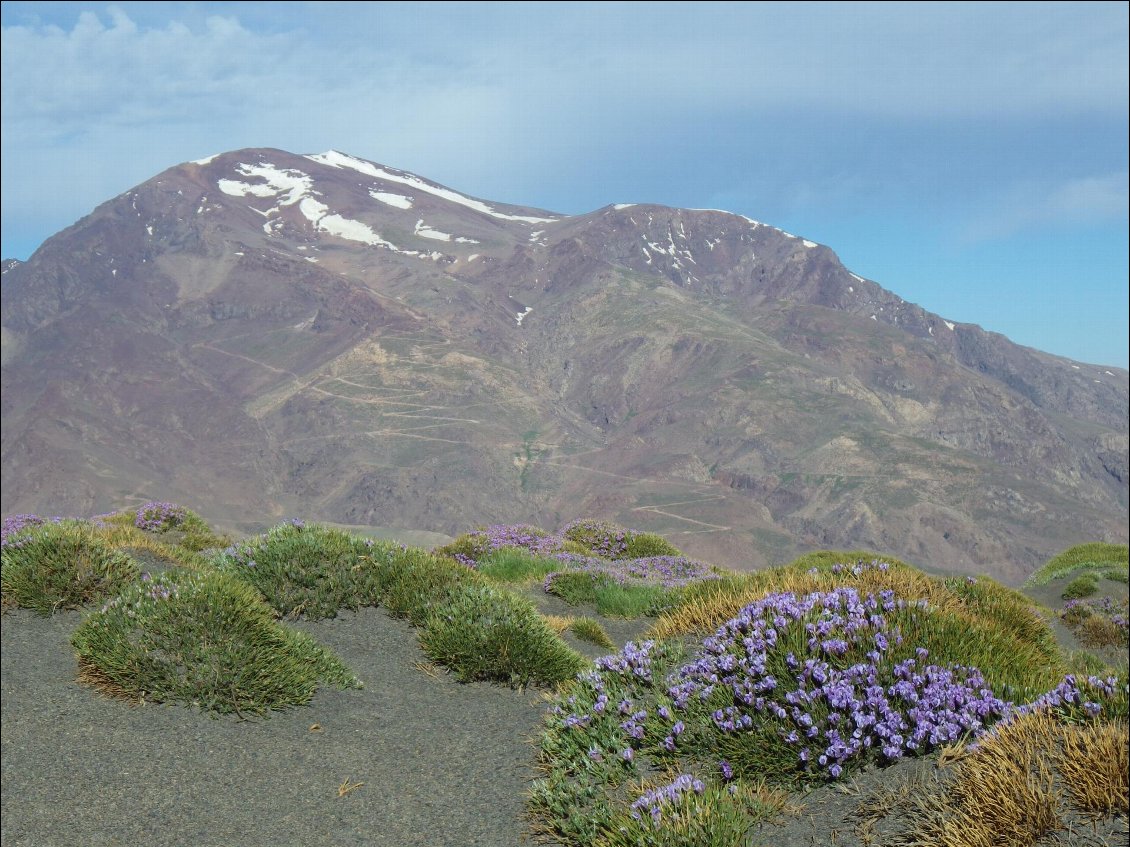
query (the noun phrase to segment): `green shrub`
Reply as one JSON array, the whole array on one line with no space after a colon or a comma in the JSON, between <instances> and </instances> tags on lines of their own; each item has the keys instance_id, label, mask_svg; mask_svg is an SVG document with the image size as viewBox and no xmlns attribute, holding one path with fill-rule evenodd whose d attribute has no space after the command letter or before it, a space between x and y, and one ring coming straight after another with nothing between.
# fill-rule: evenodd
<instances>
[{"instance_id":1,"label":"green shrub","mask_svg":"<svg viewBox=\"0 0 1130 847\"><path fill-rule=\"evenodd\" d=\"M1107 579L1124 584L1130 583L1130 573L1126 570L1116 570L1112 569L1104 572L1103 576Z\"/></svg>"},{"instance_id":2,"label":"green shrub","mask_svg":"<svg viewBox=\"0 0 1130 847\"><path fill-rule=\"evenodd\" d=\"M1062 598L1066 600L1078 599L1088 597L1094 595L1098 589L1098 581L1094 574L1087 573L1073 579L1065 588L1062 594Z\"/></svg>"},{"instance_id":3,"label":"green shrub","mask_svg":"<svg viewBox=\"0 0 1130 847\"><path fill-rule=\"evenodd\" d=\"M184 702L217 713L258 714L308 702L321 681L344 687L360 687L360 682L339 660L304 634L290 630L276 622L273 611L251 585L222 571L170 570L150 580L135 582L84 620L71 639L79 659L81 679L109 694L135 700Z\"/></svg>"},{"instance_id":4,"label":"green shrub","mask_svg":"<svg viewBox=\"0 0 1130 847\"><path fill-rule=\"evenodd\" d=\"M55 610L74 609L115 594L141 575L134 559L104 543L91 523L67 519L58 523L50 522L26 529L5 543L0 561L0 582L5 604L30 608L42 615L51 615Z\"/></svg>"},{"instance_id":5,"label":"green shrub","mask_svg":"<svg viewBox=\"0 0 1130 847\"><path fill-rule=\"evenodd\" d=\"M653 584L620 584L613 582L596 586L595 592L595 606L597 613L606 617L633 619L646 616L653 617L676 605L679 589L669 589Z\"/></svg>"},{"instance_id":6,"label":"green shrub","mask_svg":"<svg viewBox=\"0 0 1130 847\"><path fill-rule=\"evenodd\" d=\"M601 616L632 619L644 616L655 616L676 604L682 589L671 589L651 583L618 583L612 575L598 571L558 571L546 583L546 592L559 597L572 606L592 604Z\"/></svg>"},{"instance_id":7,"label":"green shrub","mask_svg":"<svg viewBox=\"0 0 1130 847\"><path fill-rule=\"evenodd\" d=\"M546 583L546 592L559 597L571 606L576 606L588 603L593 605L596 601L598 587L613 585L615 581L607 574L582 571L564 571L558 573Z\"/></svg>"},{"instance_id":8,"label":"green shrub","mask_svg":"<svg viewBox=\"0 0 1130 847\"><path fill-rule=\"evenodd\" d=\"M570 679L586 665L585 660L561 641L529 602L505 591L482 584L464 584L454 590L445 604L434 608L420 636L422 646L430 658L453 669L461 680L495 680L517 685L533 683L551 684Z\"/></svg>"},{"instance_id":9,"label":"green shrub","mask_svg":"<svg viewBox=\"0 0 1130 847\"><path fill-rule=\"evenodd\" d=\"M369 560L374 543L328 527L291 522L276 526L263 535L219 553L214 559L216 566L245 580L256 587L280 615L313 619L333 617L341 610L376 604L379 593L378 581Z\"/></svg>"},{"instance_id":10,"label":"green shrub","mask_svg":"<svg viewBox=\"0 0 1130 847\"><path fill-rule=\"evenodd\" d=\"M585 554L616 560L670 555L681 556L681 552L662 537L652 533L643 533L623 527L614 523L592 519L579 519L568 524L562 532L564 538L582 547Z\"/></svg>"},{"instance_id":11,"label":"green shrub","mask_svg":"<svg viewBox=\"0 0 1130 847\"><path fill-rule=\"evenodd\" d=\"M380 590L379 602L392 615L406 618L420 628L427 623L433 610L446 604L462 585L483 585L484 577L462 565L415 548L404 549L392 548L372 557L375 578Z\"/></svg>"}]
</instances>

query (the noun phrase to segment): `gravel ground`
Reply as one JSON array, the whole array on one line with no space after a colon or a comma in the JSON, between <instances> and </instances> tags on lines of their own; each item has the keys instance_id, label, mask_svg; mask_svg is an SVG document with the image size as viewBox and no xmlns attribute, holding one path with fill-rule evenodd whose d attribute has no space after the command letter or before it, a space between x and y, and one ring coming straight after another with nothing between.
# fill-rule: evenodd
<instances>
[{"instance_id":1,"label":"gravel ground","mask_svg":"<svg viewBox=\"0 0 1130 847\"><path fill-rule=\"evenodd\" d=\"M99 847L103 845L221 847L349 847L507 847L537 843L528 833L523 794L535 776L533 739L540 728L545 699L539 690L517 691L489 684L462 684L427 663L411 627L375 608L328 621L294 623L338 654L366 683L361 691L320 690L310 704L262 719L215 718L185 706L133 706L105 698L74 682L76 664L68 639L82 617L74 611L43 619L23 609L3 616L0 692L2 844L6 847ZM913 808L897 801L907 785L934 791L945 776L929 758L868 771L848 781L793 798L802 811L753 833L751 844L779 847L865 847L894 843L912 821ZM1069 815L1068 828L1039 845L1130 845L1124 817L1095 824ZM601 621L615 642L640 638L650 621ZM592 615L532 589L530 595L546 613ZM566 634L567 641L591 657L607 652ZM363 783L339 797L343 784Z\"/></svg>"},{"instance_id":2,"label":"gravel ground","mask_svg":"<svg viewBox=\"0 0 1130 847\"><path fill-rule=\"evenodd\" d=\"M44 619L22 610L3 616L0 688L2 747L0 839L5 847L64 847L109 845L223 847L346 845L456 847L526 845L523 793L534 774L532 738L540 727L543 704L540 693L483 684L459 684L450 675L431 676L415 666L425 660L411 627L371 608L333 620L299 625L340 656L366 683L361 691L321 690L307 707L277 713L266 719L212 718L193 708L158 705L132 707L100 696L74 682L76 663L67 640L82 616L71 612ZM339 797L339 787L346 781L363 785Z\"/></svg>"}]
</instances>

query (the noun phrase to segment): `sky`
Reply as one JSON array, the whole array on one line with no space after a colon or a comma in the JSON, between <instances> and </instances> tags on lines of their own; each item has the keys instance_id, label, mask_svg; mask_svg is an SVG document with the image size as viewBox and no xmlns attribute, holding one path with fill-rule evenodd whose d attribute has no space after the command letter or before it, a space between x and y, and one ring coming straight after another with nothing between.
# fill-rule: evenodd
<instances>
[{"instance_id":1,"label":"sky","mask_svg":"<svg viewBox=\"0 0 1130 847\"><path fill-rule=\"evenodd\" d=\"M850 270L949 320L976 323L1019 343L1085 362L1128 367L1128 73L1128 3L342 3L334 2L172 3L2 2L0 118L3 257L26 259L43 241L108 200L175 164L243 147L274 147L301 154L335 150L410 171L476 197L572 214L628 202L731 210L831 247Z\"/></svg>"}]
</instances>

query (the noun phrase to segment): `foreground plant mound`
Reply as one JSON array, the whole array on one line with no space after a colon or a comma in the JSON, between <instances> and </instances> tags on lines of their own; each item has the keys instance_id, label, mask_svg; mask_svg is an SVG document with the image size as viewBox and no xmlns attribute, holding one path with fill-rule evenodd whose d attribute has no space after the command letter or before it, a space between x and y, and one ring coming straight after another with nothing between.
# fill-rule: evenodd
<instances>
[{"instance_id":1,"label":"foreground plant mound","mask_svg":"<svg viewBox=\"0 0 1130 847\"><path fill-rule=\"evenodd\" d=\"M141 574L133 559L104 542L92 524L77 520L46 521L25 520L5 534L0 563L0 582L5 604L29 608L42 615L49 615L58 610L75 609L115 594ZM25 519L33 516L16 516Z\"/></svg>"},{"instance_id":2,"label":"foreground plant mound","mask_svg":"<svg viewBox=\"0 0 1130 847\"><path fill-rule=\"evenodd\" d=\"M310 619L333 618L341 608L355 610L362 606L376 604L379 594L379 585L367 558L374 549L374 541L322 526L293 520L272 528L265 534L225 549L213 557L214 564L221 569L239 576L257 588L280 615Z\"/></svg>"},{"instance_id":3,"label":"foreground plant mound","mask_svg":"<svg viewBox=\"0 0 1130 847\"><path fill-rule=\"evenodd\" d=\"M923 754L979 733L1012 711L1012 701L1031 702L1062 678L1062 663L1041 661L1048 655L1035 618L1023 613L1010 593L964 580L954 584L934 582L938 605L919 598L898 596L890 587L867 591L854 584L805 593L777 592L749 604L697 645L678 638L627 645L620 653L598 660L596 670L582 675L551 707L542 739L541 758L548 775L533 789L532 804L550 831L572 843L589 843L624 813L623 784L652 770L688 774L704 783L704 797L717 785L763 778L780 787L838 779L870 762L882 765ZM1044 701L1078 702L1082 717L1103 712L1104 703L1087 701L1060 685ZM841 568L833 575L862 582L890 576L885 564ZM1109 682L1098 685L1107 699L1114 688ZM805 574L806 579L825 580L819 572Z\"/></svg>"},{"instance_id":4,"label":"foreground plant mound","mask_svg":"<svg viewBox=\"0 0 1130 847\"><path fill-rule=\"evenodd\" d=\"M518 685L559 682L574 676L587 664L583 657L567 646L528 601L488 585L465 584L458 587L444 604L433 611L420 636L421 644L430 658L454 669L462 680L496 680Z\"/></svg>"},{"instance_id":5,"label":"foreground plant mound","mask_svg":"<svg viewBox=\"0 0 1130 847\"><path fill-rule=\"evenodd\" d=\"M111 695L139 701L184 702L215 713L260 714L308 702L319 685L325 682L342 688L362 686L350 669L306 635L283 627L253 587L234 577L217 571L170 570L163 574L137 582L90 615L71 637L80 664L80 679Z\"/></svg>"}]
</instances>

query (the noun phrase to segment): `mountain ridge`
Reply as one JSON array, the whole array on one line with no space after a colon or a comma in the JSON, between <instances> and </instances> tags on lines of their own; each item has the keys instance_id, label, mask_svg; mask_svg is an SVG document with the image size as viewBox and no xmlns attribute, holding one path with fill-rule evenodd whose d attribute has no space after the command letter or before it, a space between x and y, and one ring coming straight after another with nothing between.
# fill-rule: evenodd
<instances>
[{"instance_id":1,"label":"mountain ridge","mask_svg":"<svg viewBox=\"0 0 1130 847\"><path fill-rule=\"evenodd\" d=\"M620 203L574 217L469 197L415 175L332 151L308 156L252 148L175 166L105 204L43 245L27 262L4 266L4 511L58 507L89 513L135 499L174 497L243 526L268 523L287 511L340 522L451 532L494 520L555 524L586 513L681 536L681 546L734 566L755 566L817 546L876 547L932 566L992 571L1008 579L1083 537L1125 541L1127 506L1127 372L1079 363L1013 344L1002 336L934 315L844 268L831 249L733 213Z\"/></svg>"}]
</instances>

